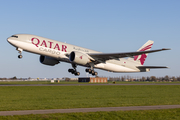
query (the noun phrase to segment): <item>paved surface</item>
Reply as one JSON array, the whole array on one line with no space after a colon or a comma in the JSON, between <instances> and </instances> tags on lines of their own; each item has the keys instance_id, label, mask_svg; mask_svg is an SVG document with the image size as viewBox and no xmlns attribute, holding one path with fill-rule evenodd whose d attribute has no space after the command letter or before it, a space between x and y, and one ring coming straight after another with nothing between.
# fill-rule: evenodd
<instances>
[{"instance_id":1,"label":"paved surface","mask_svg":"<svg viewBox=\"0 0 180 120\"><path fill-rule=\"evenodd\" d=\"M89 112L106 111L121 111L138 110L148 110L163 109L167 109L180 108L180 105L159 105L157 106L140 106L124 107L111 107L95 108L82 108L66 109L58 109L42 110L32 110L16 111L0 111L0 116L16 115L20 115L37 114L42 114L59 113L67 113L84 112Z\"/></svg>"},{"instance_id":2,"label":"paved surface","mask_svg":"<svg viewBox=\"0 0 180 120\"><path fill-rule=\"evenodd\" d=\"M0 86L93 86L106 85L104 86L110 85L114 86L121 85L180 85L180 83L141 83L137 84L139 83L131 84L111 84L113 83L106 84L96 83L98 84L95 83L93 84L0 84Z\"/></svg>"}]
</instances>

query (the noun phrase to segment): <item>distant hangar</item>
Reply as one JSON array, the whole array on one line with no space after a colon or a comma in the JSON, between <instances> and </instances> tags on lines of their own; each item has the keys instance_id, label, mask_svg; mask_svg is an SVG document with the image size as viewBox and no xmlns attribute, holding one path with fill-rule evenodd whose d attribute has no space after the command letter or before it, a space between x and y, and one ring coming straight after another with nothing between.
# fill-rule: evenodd
<instances>
[{"instance_id":1,"label":"distant hangar","mask_svg":"<svg viewBox=\"0 0 180 120\"><path fill-rule=\"evenodd\" d=\"M107 83L107 78L105 77L80 77L79 79L78 77L78 82L83 82L96 83Z\"/></svg>"}]
</instances>

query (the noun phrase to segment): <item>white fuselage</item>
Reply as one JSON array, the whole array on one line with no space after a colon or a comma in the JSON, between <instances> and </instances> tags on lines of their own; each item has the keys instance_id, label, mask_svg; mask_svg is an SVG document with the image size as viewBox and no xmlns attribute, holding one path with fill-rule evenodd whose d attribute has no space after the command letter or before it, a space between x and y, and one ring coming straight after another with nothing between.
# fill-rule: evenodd
<instances>
[{"instance_id":1,"label":"white fuselage","mask_svg":"<svg viewBox=\"0 0 180 120\"><path fill-rule=\"evenodd\" d=\"M37 54L54 58L60 61L66 62L70 62L68 57L67 54L69 54L73 51L78 51L84 53L101 53L99 52L81 47L53 40L38 36L34 35L26 34L18 34L13 36L18 36L18 38L14 37L10 37L8 38L8 42L17 48L19 48L25 51L26 51ZM143 71L135 67L138 65L132 60L122 58L118 60L116 59L108 60L105 62L97 64L94 65L94 69L95 68L106 70L112 72L139 72ZM144 72L147 71L146 69Z\"/></svg>"}]
</instances>

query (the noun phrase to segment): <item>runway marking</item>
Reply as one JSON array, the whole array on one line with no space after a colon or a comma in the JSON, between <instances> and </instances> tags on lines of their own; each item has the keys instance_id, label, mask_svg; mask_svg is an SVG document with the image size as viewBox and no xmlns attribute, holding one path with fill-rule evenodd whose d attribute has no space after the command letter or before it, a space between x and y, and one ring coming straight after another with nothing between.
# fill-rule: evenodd
<instances>
[{"instance_id":1,"label":"runway marking","mask_svg":"<svg viewBox=\"0 0 180 120\"><path fill-rule=\"evenodd\" d=\"M163 109L167 109L180 108L180 105L158 105L156 106L138 106L122 107L110 107L94 108L81 108L65 109L57 109L41 110L30 110L14 111L0 111L0 116L18 115L22 115L35 114L43 114L60 113L68 113L85 112L89 112L106 111L122 111L139 110L150 110Z\"/></svg>"}]
</instances>

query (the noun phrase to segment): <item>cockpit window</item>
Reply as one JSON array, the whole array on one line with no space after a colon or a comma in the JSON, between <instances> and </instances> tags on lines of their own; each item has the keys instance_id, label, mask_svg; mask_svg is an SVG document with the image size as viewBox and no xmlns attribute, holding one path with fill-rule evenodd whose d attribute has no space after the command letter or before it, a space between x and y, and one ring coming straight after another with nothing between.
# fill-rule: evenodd
<instances>
[{"instance_id":1,"label":"cockpit window","mask_svg":"<svg viewBox=\"0 0 180 120\"><path fill-rule=\"evenodd\" d=\"M18 36L14 35L10 36L13 37L18 38Z\"/></svg>"}]
</instances>

